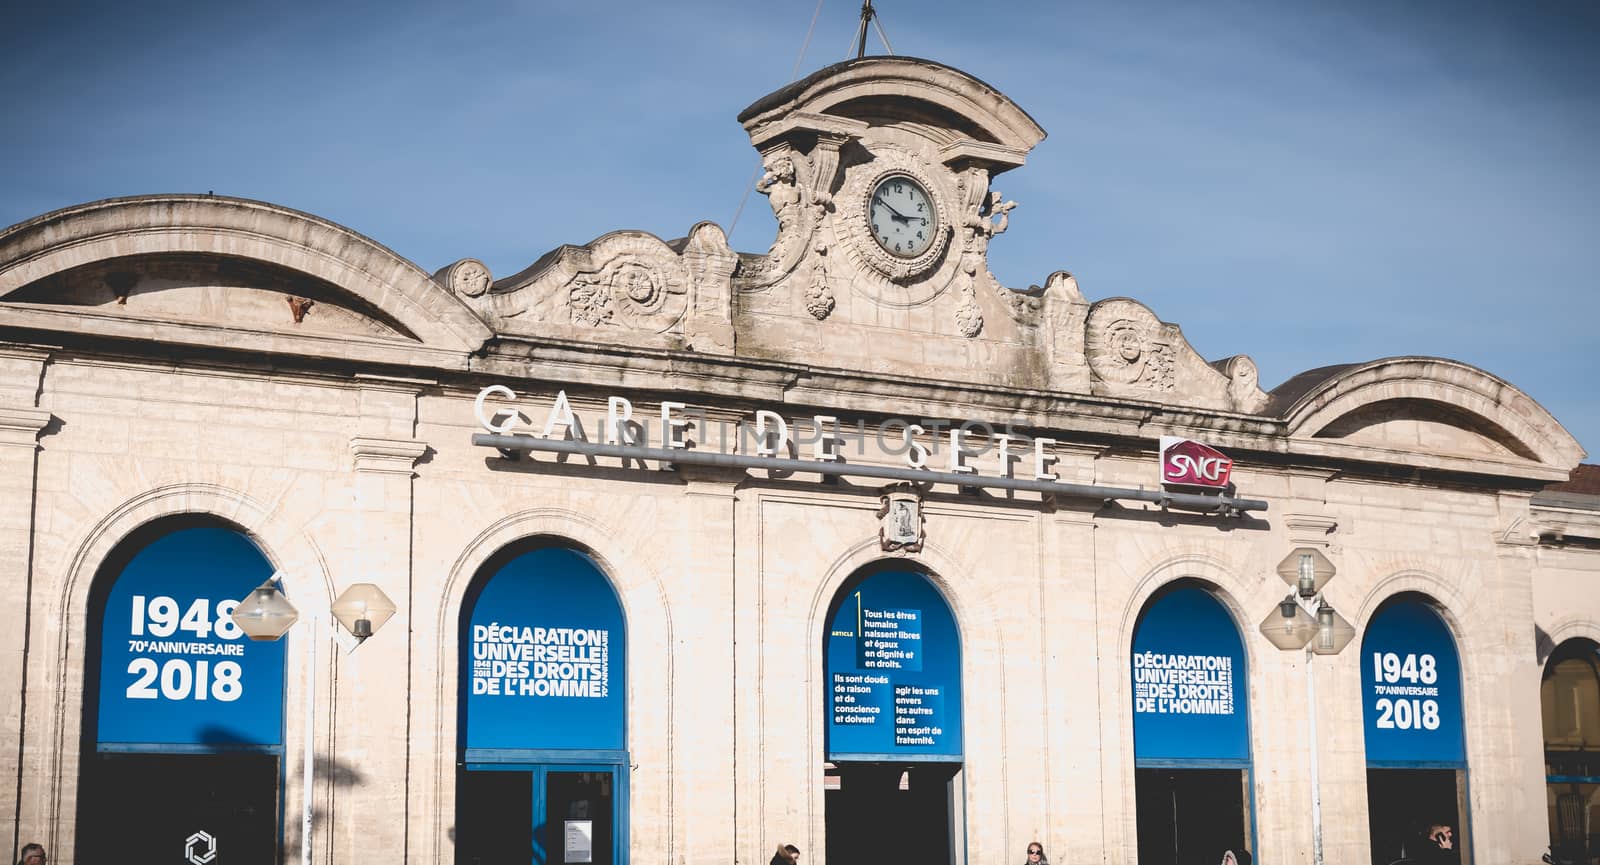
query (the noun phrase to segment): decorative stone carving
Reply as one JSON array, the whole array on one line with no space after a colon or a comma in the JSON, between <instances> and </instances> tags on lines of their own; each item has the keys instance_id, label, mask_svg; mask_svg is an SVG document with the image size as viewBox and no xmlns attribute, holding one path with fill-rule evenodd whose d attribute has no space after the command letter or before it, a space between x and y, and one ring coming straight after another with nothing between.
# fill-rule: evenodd
<instances>
[{"instance_id":1,"label":"decorative stone carving","mask_svg":"<svg viewBox=\"0 0 1600 865\"><path fill-rule=\"evenodd\" d=\"M495 316L504 332L525 335L550 332L547 325L587 328L613 326L650 334L663 334L680 329L690 308L690 263L683 253L646 232L624 231L605 235L586 246L563 246L543 258L532 269L499 282L478 301ZM698 240L686 239L685 251L693 247L693 263L704 271L708 279L729 278L735 259L723 240L709 241L705 232L697 227ZM726 305L718 309L715 285L707 285L707 315L726 323ZM726 341L727 335L717 337L701 332L709 339Z\"/></svg>"},{"instance_id":2,"label":"decorative stone carving","mask_svg":"<svg viewBox=\"0 0 1600 865\"><path fill-rule=\"evenodd\" d=\"M853 285L866 292L873 300L895 306L913 306L928 302L948 285L948 277L942 280L935 277L936 268L946 262L959 211L953 208L948 189L939 181L941 177L928 172L922 160L913 155L891 147L881 147L873 151L871 162L852 171L838 197L839 212L835 221L842 236L841 244L863 275L880 277L885 284L880 287L874 279L859 280ZM879 183L895 175L903 175L912 179L927 192L934 212L933 239L921 254L911 257L898 256L883 249L871 233L871 198Z\"/></svg>"},{"instance_id":3,"label":"decorative stone carving","mask_svg":"<svg viewBox=\"0 0 1600 865\"><path fill-rule=\"evenodd\" d=\"M863 121L800 114L766 130L753 141L762 153L765 170L756 188L767 197L780 226L767 256L741 256L737 277L740 292L764 291L795 277L786 284L790 291L798 292L808 312L821 321L831 312L833 292L824 275L829 266L816 260L830 251L831 233L823 230L834 208L832 190L840 161L840 150L868 125Z\"/></svg>"},{"instance_id":4,"label":"decorative stone carving","mask_svg":"<svg viewBox=\"0 0 1600 865\"><path fill-rule=\"evenodd\" d=\"M740 258L728 245L726 235L720 227L710 222L701 222L691 229L680 254L690 292L682 326L687 348L698 353L727 355L735 353L735 337L732 325L732 279Z\"/></svg>"},{"instance_id":5,"label":"decorative stone carving","mask_svg":"<svg viewBox=\"0 0 1600 865\"><path fill-rule=\"evenodd\" d=\"M983 318L981 310L976 301L976 293L969 279L959 289L962 299L955 314L958 333L969 339L979 335L983 327Z\"/></svg>"},{"instance_id":6,"label":"decorative stone carving","mask_svg":"<svg viewBox=\"0 0 1600 865\"><path fill-rule=\"evenodd\" d=\"M1246 356L1234 356L1207 363L1189 344L1176 325L1161 322L1146 306L1125 297L1100 301L1090 308L1086 319L1084 352L1091 372L1092 393L1139 398L1157 397L1171 404L1246 413L1258 413L1267 403L1268 395L1260 389L1256 365Z\"/></svg>"},{"instance_id":7,"label":"decorative stone carving","mask_svg":"<svg viewBox=\"0 0 1600 865\"><path fill-rule=\"evenodd\" d=\"M825 260L819 257L813 269L810 283L804 295L804 304L807 312L819 321L826 319L837 303L828 280L828 275Z\"/></svg>"},{"instance_id":8,"label":"decorative stone carving","mask_svg":"<svg viewBox=\"0 0 1600 865\"><path fill-rule=\"evenodd\" d=\"M1098 307L1090 323L1088 352L1091 369L1098 378L1110 383L1135 386L1150 391L1171 391L1175 385L1173 345L1165 326L1147 309L1133 301L1112 300Z\"/></svg>"},{"instance_id":9,"label":"decorative stone carving","mask_svg":"<svg viewBox=\"0 0 1600 865\"><path fill-rule=\"evenodd\" d=\"M767 156L765 163L766 170L756 184L756 191L766 196L778 223L778 232L768 253L767 268L784 273L797 262L806 243L808 232L804 223L802 196L796 165L799 155L785 149Z\"/></svg>"},{"instance_id":10,"label":"decorative stone carving","mask_svg":"<svg viewBox=\"0 0 1600 865\"><path fill-rule=\"evenodd\" d=\"M131 289L138 283L140 278L139 274L125 271L115 271L106 275L105 283L112 292L118 305L125 305Z\"/></svg>"},{"instance_id":11,"label":"decorative stone carving","mask_svg":"<svg viewBox=\"0 0 1600 865\"><path fill-rule=\"evenodd\" d=\"M957 178L957 190L963 206L962 235L962 252L957 280L961 301L956 312L957 329L965 338L974 338L982 332L983 316L976 300L979 281L991 287L1006 305L1007 312L1014 321L1036 324L1040 307L1037 296L1013 291L1002 286L988 270L986 257L989 240L1007 230L1009 223L1009 212L1017 206L1016 201L1005 201L999 191L988 192L989 173L980 167L969 167Z\"/></svg>"},{"instance_id":12,"label":"decorative stone carving","mask_svg":"<svg viewBox=\"0 0 1600 865\"><path fill-rule=\"evenodd\" d=\"M1014 290L1001 286L1002 297L1006 301L1008 315L1016 322L1030 326L1037 326L1040 322L1042 306L1041 294L1031 291L1027 292Z\"/></svg>"},{"instance_id":13,"label":"decorative stone carving","mask_svg":"<svg viewBox=\"0 0 1600 865\"><path fill-rule=\"evenodd\" d=\"M613 308L610 289L587 273L574 278L570 285L570 308L573 323L597 327L610 322L612 318Z\"/></svg>"},{"instance_id":14,"label":"decorative stone carving","mask_svg":"<svg viewBox=\"0 0 1600 865\"><path fill-rule=\"evenodd\" d=\"M880 520L880 543L882 550L888 552L901 551L913 553L922 551L924 540L924 520L921 498L915 487L909 484L901 484L884 488L880 497L881 504L877 515Z\"/></svg>"},{"instance_id":15,"label":"decorative stone carving","mask_svg":"<svg viewBox=\"0 0 1600 865\"><path fill-rule=\"evenodd\" d=\"M294 323L298 325L302 323L306 315L315 304L313 300L306 298L290 296L286 298Z\"/></svg>"},{"instance_id":16,"label":"decorative stone carving","mask_svg":"<svg viewBox=\"0 0 1600 865\"><path fill-rule=\"evenodd\" d=\"M1009 212L1018 205L1015 201L1003 201L1003 194L998 191L992 191L979 215L980 221L978 228L981 233L990 238L1003 233L1007 230L1009 223Z\"/></svg>"},{"instance_id":17,"label":"decorative stone carving","mask_svg":"<svg viewBox=\"0 0 1600 865\"><path fill-rule=\"evenodd\" d=\"M484 294L490 287L492 280L488 267L479 260L469 258L458 261L450 267L446 277L446 284L453 292L468 297L478 297Z\"/></svg>"},{"instance_id":18,"label":"decorative stone carving","mask_svg":"<svg viewBox=\"0 0 1600 865\"><path fill-rule=\"evenodd\" d=\"M1241 355L1230 359L1226 366L1227 383L1227 395L1232 408L1237 411L1254 413L1264 406L1268 398L1267 394L1260 388L1258 371L1252 359L1246 356Z\"/></svg>"},{"instance_id":19,"label":"decorative stone carving","mask_svg":"<svg viewBox=\"0 0 1600 865\"><path fill-rule=\"evenodd\" d=\"M572 323L596 327L607 324L617 324L638 329L659 332L667 330L682 316L685 304L686 285L681 279L675 280L649 262L634 257L619 257L608 262L597 272L580 272L568 283Z\"/></svg>"}]
</instances>

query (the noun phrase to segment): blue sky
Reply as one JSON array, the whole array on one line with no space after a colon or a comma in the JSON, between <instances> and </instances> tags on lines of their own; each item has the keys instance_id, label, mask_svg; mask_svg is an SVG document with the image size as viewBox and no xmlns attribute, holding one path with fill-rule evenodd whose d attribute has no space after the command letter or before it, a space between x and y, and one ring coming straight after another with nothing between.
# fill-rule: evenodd
<instances>
[{"instance_id":1,"label":"blue sky","mask_svg":"<svg viewBox=\"0 0 1600 865\"><path fill-rule=\"evenodd\" d=\"M1307 368L1405 354L1442 355L1478 365L1531 393L1600 461L1600 404L1591 377L1600 360L1600 144L1600 5L1589 0L1288 2L973 3L950 0L875 0L894 51L960 67L1011 96L1050 133L1023 166L995 184L1018 203L1009 231L991 246L991 269L1009 286L1036 284L1057 268L1073 271L1089 299L1132 296L1183 330L1203 356L1252 355L1268 388ZM371 236L431 271L460 257L480 257L500 277L520 270L549 249L627 227L676 238L705 218L729 227L758 162L734 115L792 78L816 0L425 4L393 3L51 3L6 11L0 37L0 88L9 95L0 147L0 225L99 197L166 192L214 192L269 200L323 216ZM825 0L799 70L802 75L849 55L859 3ZM764 251L775 226L763 199L752 194L731 234L736 249Z\"/></svg>"}]
</instances>

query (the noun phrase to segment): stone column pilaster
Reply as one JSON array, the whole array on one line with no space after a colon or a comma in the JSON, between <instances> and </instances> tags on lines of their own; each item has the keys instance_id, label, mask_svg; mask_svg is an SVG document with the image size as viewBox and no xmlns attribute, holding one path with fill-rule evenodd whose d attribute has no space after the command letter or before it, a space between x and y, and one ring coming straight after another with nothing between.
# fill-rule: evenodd
<instances>
[{"instance_id":1,"label":"stone column pilaster","mask_svg":"<svg viewBox=\"0 0 1600 865\"><path fill-rule=\"evenodd\" d=\"M0 845L12 842L20 828L30 839L47 828L19 825L23 812L40 813L38 808L23 808L17 791L38 785L25 784L19 776L22 766L22 747L27 708L26 671L30 632L34 630L31 583L37 439L50 420L49 412L34 408L0 406L0 609L8 610L22 626L0 629L0 690L5 696L0 714L0 806Z\"/></svg>"},{"instance_id":2,"label":"stone column pilaster","mask_svg":"<svg viewBox=\"0 0 1600 865\"><path fill-rule=\"evenodd\" d=\"M673 858L680 862L735 862L736 852L734 748L727 739L735 727L734 700L734 588L736 488L745 471L681 465L677 470L687 482L679 526L680 564L665 575L673 623L673 755L674 800L681 803L674 831Z\"/></svg>"},{"instance_id":3,"label":"stone column pilaster","mask_svg":"<svg viewBox=\"0 0 1600 865\"><path fill-rule=\"evenodd\" d=\"M355 862L370 857L371 851L407 852L407 785L411 735L408 686L411 668L413 481L416 463L427 451L427 444L414 439L417 397L424 382L368 380L361 383L358 421L350 445L352 471L346 501L328 504L338 528L328 542L333 597L355 583L374 583L397 605L397 612L380 630L353 651L338 650L324 776L329 790L328 862Z\"/></svg>"},{"instance_id":4,"label":"stone column pilaster","mask_svg":"<svg viewBox=\"0 0 1600 865\"><path fill-rule=\"evenodd\" d=\"M27 701L27 672L30 638L39 632L31 597L38 440L52 416L37 405L48 350L22 347L0 347L0 604L13 615L14 627L0 630L0 736L0 850L16 847L33 839L48 837L46 802L19 800L19 791L39 791L43 785L27 783L24 766L37 755L24 754L24 736L29 715Z\"/></svg>"}]
</instances>

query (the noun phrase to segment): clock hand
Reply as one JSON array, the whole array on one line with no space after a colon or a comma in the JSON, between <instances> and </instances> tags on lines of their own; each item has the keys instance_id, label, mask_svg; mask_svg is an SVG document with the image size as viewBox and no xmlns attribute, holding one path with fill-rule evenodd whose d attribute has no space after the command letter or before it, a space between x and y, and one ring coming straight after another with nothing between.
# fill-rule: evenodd
<instances>
[{"instance_id":1,"label":"clock hand","mask_svg":"<svg viewBox=\"0 0 1600 865\"><path fill-rule=\"evenodd\" d=\"M902 222L908 223L913 219L900 213L894 208L881 196L875 196L874 200L890 211L892 218Z\"/></svg>"}]
</instances>

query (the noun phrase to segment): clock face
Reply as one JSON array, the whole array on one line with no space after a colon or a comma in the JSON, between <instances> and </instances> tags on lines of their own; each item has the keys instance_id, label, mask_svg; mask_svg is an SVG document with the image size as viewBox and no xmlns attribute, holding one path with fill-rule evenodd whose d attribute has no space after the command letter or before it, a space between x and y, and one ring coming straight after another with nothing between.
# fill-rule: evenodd
<instances>
[{"instance_id":1,"label":"clock face","mask_svg":"<svg viewBox=\"0 0 1600 865\"><path fill-rule=\"evenodd\" d=\"M938 223L938 215L929 194L918 182L903 174L893 174L881 180L873 190L868 211L872 236L885 251L904 258L913 258L926 252L935 239Z\"/></svg>"}]
</instances>

